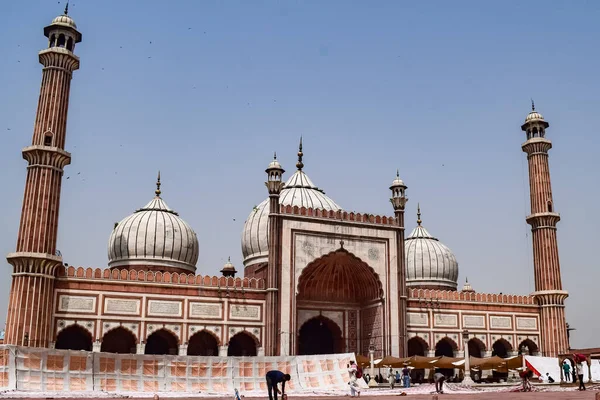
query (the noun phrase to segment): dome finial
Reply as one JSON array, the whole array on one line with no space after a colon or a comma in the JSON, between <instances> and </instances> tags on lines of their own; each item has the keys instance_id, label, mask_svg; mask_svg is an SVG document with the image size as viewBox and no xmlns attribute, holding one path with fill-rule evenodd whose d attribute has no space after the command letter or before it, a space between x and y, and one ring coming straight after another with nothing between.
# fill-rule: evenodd
<instances>
[{"instance_id":1,"label":"dome finial","mask_svg":"<svg viewBox=\"0 0 600 400\"><path fill-rule=\"evenodd\" d=\"M69 0L67 0L64 12L64 15L68 15Z\"/></svg>"},{"instance_id":2,"label":"dome finial","mask_svg":"<svg viewBox=\"0 0 600 400\"><path fill-rule=\"evenodd\" d=\"M296 165L296 167L299 169L297 170L302 170L304 166L303 162L302 161L303 156L302 145L302 137L301 135L300 139L298 155L298 161Z\"/></svg>"},{"instance_id":3,"label":"dome finial","mask_svg":"<svg viewBox=\"0 0 600 400\"><path fill-rule=\"evenodd\" d=\"M399 169L397 169L397 173L396 177L399 178Z\"/></svg>"},{"instance_id":4,"label":"dome finial","mask_svg":"<svg viewBox=\"0 0 600 400\"><path fill-rule=\"evenodd\" d=\"M535 100L531 99L532 111L535 111L535 106L534 101Z\"/></svg>"},{"instance_id":5,"label":"dome finial","mask_svg":"<svg viewBox=\"0 0 600 400\"><path fill-rule=\"evenodd\" d=\"M160 175L160 171L158 171L158 175L156 184L157 188L155 191L156 196L159 197L160 197L161 193L160 186L161 186Z\"/></svg>"},{"instance_id":6,"label":"dome finial","mask_svg":"<svg viewBox=\"0 0 600 400\"><path fill-rule=\"evenodd\" d=\"M417 222L418 226L421 226L422 223L421 216L420 203L418 203L417 218L418 216Z\"/></svg>"},{"instance_id":7,"label":"dome finial","mask_svg":"<svg viewBox=\"0 0 600 400\"><path fill-rule=\"evenodd\" d=\"M275 150L274 155L274 160L277 160L277 155Z\"/></svg>"}]
</instances>

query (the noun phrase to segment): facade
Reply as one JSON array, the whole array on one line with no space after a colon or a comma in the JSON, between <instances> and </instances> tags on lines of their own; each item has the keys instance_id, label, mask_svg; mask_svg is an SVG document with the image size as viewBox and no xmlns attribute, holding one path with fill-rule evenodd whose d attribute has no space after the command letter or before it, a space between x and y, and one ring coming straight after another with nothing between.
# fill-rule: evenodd
<instances>
[{"instance_id":1,"label":"facade","mask_svg":"<svg viewBox=\"0 0 600 400\"><path fill-rule=\"evenodd\" d=\"M22 153L29 164L16 252L6 257L13 268L5 344L122 353L239 356L350 353L403 356L420 355L460 356L468 344L471 356L495 355L505 357L521 351L553 357L568 350L564 305L567 292L562 289L556 235L558 216L553 207L548 161L550 142L544 137L548 123L533 108L522 127L527 139L523 146L529 161L532 213L526 220L532 225L536 292L526 296L476 293L468 282L458 291L458 263L452 251L424 228L419 207L416 227L405 237L405 209L408 189L397 173L390 187L393 217L347 212L315 185L305 172L301 140L295 172L285 181L285 171L275 156L266 169L267 199L252 209L242 232L243 277L236 277L237 271L229 261L222 269L222 276L196 275L199 244L192 226L167 204L160 189L160 175L151 201L115 225L109 237L107 268L78 268L64 264L56 246L63 169L70 161L65 139L70 84L73 72L80 66L74 47L82 38L67 10L44 29L49 47L39 53L43 67L41 91L32 142Z\"/></svg>"}]
</instances>

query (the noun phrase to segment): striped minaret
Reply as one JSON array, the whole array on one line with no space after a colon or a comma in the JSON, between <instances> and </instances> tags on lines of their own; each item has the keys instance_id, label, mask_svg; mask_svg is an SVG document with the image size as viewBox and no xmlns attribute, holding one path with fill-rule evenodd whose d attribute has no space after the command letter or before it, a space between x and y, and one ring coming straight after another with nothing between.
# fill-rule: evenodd
<instances>
[{"instance_id":1,"label":"striped minaret","mask_svg":"<svg viewBox=\"0 0 600 400\"><path fill-rule=\"evenodd\" d=\"M549 168L548 153L552 146L551 142L545 137L545 130L550 126L536 110L532 100L532 109L521 128L526 132L527 140L522 146L522 150L527 153L529 172L531 213L526 219L532 228L535 289L534 295L540 307L541 349L543 356L554 357L567 351L569 347L567 337L564 303L569 294L562 288L556 229L560 216L554 209Z\"/></svg>"},{"instance_id":2,"label":"striped minaret","mask_svg":"<svg viewBox=\"0 0 600 400\"><path fill-rule=\"evenodd\" d=\"M44 28L44 34L49 39L48 48L39 52L39 60L43 67L42 80L32 143L22 151L23 157L28 163L24 197L16 251L7 256L8 262L13 266L13 270L5 337L6 344L40 347L48 347L52 337L51 322L54 282L57 269L62 263L62 258L56 249L60 198L63 168L71 162L71 155L64 150L65 144L68 107L72 71L79 69L79 58L73 53L76 43L81 42L81 36L72 18L68 16L68 4L64 14L55 18L50 25Z\"/></svg>"}]
</instances>

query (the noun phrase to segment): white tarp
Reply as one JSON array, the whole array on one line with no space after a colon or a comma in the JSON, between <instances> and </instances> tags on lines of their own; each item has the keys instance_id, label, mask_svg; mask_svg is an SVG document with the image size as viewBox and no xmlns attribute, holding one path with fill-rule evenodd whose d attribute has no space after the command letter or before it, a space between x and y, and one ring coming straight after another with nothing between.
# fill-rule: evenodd
<instances>
[{"instance_id":1,"label":"white tarp","mask_svg":"<svg viewBox=\"0 0 600 400\"><path fill-rule=\"evenodd\" d=\"M266 390L266 373L271 370L279 370L291 374L292 380L286 383L286 392L293 393L339 390L348 390L349 377L347 367L350 360L354 360L354 353L343 354L308 356L262 357L201 357L99 353L10 346L0 346L0 388L4 390L14 390L36 392L103 392L116 393L169 392L217 394L231 395L237 389L243 394L264 394Z\"/></svg>"},{"instance_id":2,"label":"white tarp","mask_svg":"<svg viewBox=\"0 0 600 400\"><path fill-rule=\"evenodd\" d=\"M550 375L556 382L560 382L560 367L558 362L558 358L531 356L525 356L526 361L530 363L545 379L548 372ZM600 381L600 360L591 360L592 378L593 381ZM587 363L584 363L584 382L588 382L589 378ZM571 374L573 371L571 368Z\"/></svg>"}]
</instances>

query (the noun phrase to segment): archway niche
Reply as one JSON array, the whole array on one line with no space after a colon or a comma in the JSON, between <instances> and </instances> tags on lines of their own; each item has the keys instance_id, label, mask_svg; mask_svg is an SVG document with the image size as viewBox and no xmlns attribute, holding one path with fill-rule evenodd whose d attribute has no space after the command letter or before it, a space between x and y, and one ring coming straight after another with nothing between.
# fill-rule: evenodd
<instances>
[{"instance_id":1,"label":"archway niche","mask_svg":"<svg viewBox=\"0 0 600 400\"><path fill-rule=\"evenodd\" d=\"M149 336L146 341L145 350L145 354L152 355L178 355L178 340L176 336L172 333L165 329L161 329L156 331Z\"/></svg>"},{"instance_id":2,"label":"archway niche","mask_svg":"<svg viewBox=\"0 0 600 400\"><path fill-rule=\"evenodd\" d=\"M501 358L508 358L510 354L508 353L512 351L512 347L507 340L501 338L495 341L492 346L492 356L497 356ZM492 376L497 380L506 381L508 377L508 372L503 372L493 371Z\"/></svg>"},{"instance_id":3,"label":"archway niche","mask_svg":"<svg viewBox=\"0 0 600 400\"><path fill-rule=\"evenodd\" d=\"M469 355L470 357L483 358L484 352L486 351L485 344L479 339L475 338L471 338L468 342Z\"/></svg>"},{"instance_id":4,"label":"archway niche","mask_svg":"<svg viewBox=\"0 0 600 400\"><path fill-rule=\"evenodd\" d=\"M135 335L128 329L121 327L117 327L105 333L102 339L101 348L101 352L124 354L137 354L136 344L137 340Z\"/></svg>"},{"instance_id":5,"label":"archway niche","mask_svg":"<svg viewBox=\"0 0 600 400\"><path fill-rule=\"evenodd\" d=\"M367 354L371 345L375 347L375 357L380 356L383 351L383 338L385 334L383 330L381 300L383 296L382 284L377 274L369 265L343 248L339 249L312 261L303 269L298 281L296 303L297 309L309 310L315 314L321 315L333 305L338 309L354 313L360 323L356 330L357 337L347 338L342 329L330 320L316 319L310 320L297 327L296 348L299 354L304 354L308 351L321 354L325 351L332 352L353 352ZM315 344L323 344L320 348ZM309 341L316 342L313 346ZM306 335L310 330L311 336Z\"/></svg>"},{"instance_id":6,"label":"archway niche","mask_svg":"<svg viewBox=\"0 0 600 400\"><path fill-rule=\"evenodd\" d=\"M210 333L205 330L201 330L203 331L196 332L190 339L188 343L187 352L187 356L219 356L218 348L219 344L218 341L213 334Z\"/></svg>"},{"instance_id":7,"label":"archway niche","mask_svg":"<svg viewBox=\"0 0 600 400\"><path fill-rule=\"evenodd\" d=\"M298 355L310 355L329 354L342 353L344 346L341 329L336 323L329 319L321 316L310 319L304 323L300 329L298 345Z\"/></svg>"},{"instance_id":8,"label":"archway niche","mask_svg":"<svg viewBox=\"0 0 600 400\"><path fill-rule=\"evenodd\" d=\"M513 351L512 350L512 347L508 341L504 339L497 339L493 344L492 349L492 356L497 356L501 358L505 358L509 357L509 352Z\"/></svg>"},{"instance_id":9,"label":"archway niche","mask_svg":"<svg viewBox=\"0 0 600 400\"><path fill-rule=\"evenodd\" d=\"M520 343L518 347L519 351L520 354L525 355L529 355L534 356L538 354L539 352L539 347L530 339L525 339Z\"/></svg>"},{"instance_id":10,"label":"archway niche","mask_svg":"<svg viewBox=\"0 0 600 400\"><path fill-rule=\"evenodd\" d=\"M418 356L426 356L428 351L429 347L426 341L420 337L416 336L408 340L407 345L407 357ZM416 383L422 383L425 378L425 369L412 369L410 372L412 381Z\"/></svg>"},{"instance_id":11,"label":"archway niche","mask_svg":"<svg viewBox=\"0 0 600 400\"><path fill-rule=\"evenodd\" d=\"M451 339L447 337L443 337L436 345L435 350L435 356L438 357L443 356L450 357L454 357L455 353L458 349L457 344ZM440 368L435 370L436 372L440 372L448 378L454 375L454 369L444 369Z\"/></svg>"},{"instance_id":12,"label":"archway niche","mask_svg":"<svg viewBox=\"0 0 600 400\"><path fill-rule=\"evenodd\" d=\"M237 333L230 339L228 347L228 356L246 357L253 356L257 356L257 344L254 338L247 333L243 331Z\"/></svg>"},{"instance_id":13,"label":"archway niche","mask_svg":"<svg viewBox=\"0 0 600 400\"><path fill-rule=\"evenodd\" d=\"M65 328L59 332L56 340L55 347L57 349L82 351L80 350L88 351L92 351L92 344L93 340L91 334L85 329L79 325L75 324Z\"/></svg>"}]
</instances>

